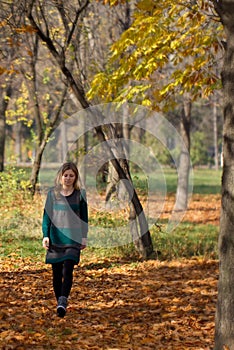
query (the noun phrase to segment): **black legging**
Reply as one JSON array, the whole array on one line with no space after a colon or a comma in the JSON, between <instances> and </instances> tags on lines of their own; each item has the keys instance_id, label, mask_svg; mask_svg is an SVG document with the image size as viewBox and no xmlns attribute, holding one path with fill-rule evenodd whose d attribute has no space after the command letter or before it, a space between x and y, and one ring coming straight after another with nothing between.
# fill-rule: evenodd
<instances>
[{"instance_id":1,"label":"black legging","mask_svg":"<svg viewBox=\"0 0 234 350\"><path fill-rule=\"evenodd\" d=\"M54 263L52 264L53 276L53 286L56 298L58 299L60 296L64 296L68 298L69 295L71 290L73 279L73 271L75 263L73 260L66 260L63 262L58 263Z\"/></svg>"}]
</instances>

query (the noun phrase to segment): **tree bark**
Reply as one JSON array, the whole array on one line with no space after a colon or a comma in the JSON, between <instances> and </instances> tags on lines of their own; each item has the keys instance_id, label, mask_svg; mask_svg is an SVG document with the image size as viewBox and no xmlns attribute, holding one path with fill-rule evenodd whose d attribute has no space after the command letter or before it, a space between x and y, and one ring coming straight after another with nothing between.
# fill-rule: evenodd
<instances>
[{"instance_id":1,"label":"tree bark","mask_svg":"<svg viewBox=\"0 0 234 350\"><path fill-rule=\"evenodd\" d=\"M219 160L218 143L218 139L217 122L217 99L215 95L213 102L213 126L214 144L214 156L215 170L218 170L219 168Z\"/></svg>"},{"instance_id":2,"label":"tree bark","mask_svg":"<svg viewBox=\"0 0 234 350\"><path fill-rule=\"evenodd\" d=\"M15 143L15 154L16 164L18 164L22 161L22 157L21 140L21 131L22 125L20 121L17 121L13 126L14 137Z\"/></svg>"},{"instance_id":3,"label":"tree bark","mask_svg":"<svg viewBox=\"0 0 234 350\"><path fill-rule=\"evenodd\" d=\"M1 99L0 114L0 171L1 173L4 169L4 162L5 144L5 136L6 130L5 128L6 124L5 109L6 111L5 105L4 98Z\"/></svg>"},{"instance_id":4,"label":"tree bark","mask_svg":"<svg viewBox=\"0 0 234 350\"><path fill-rule=\"evenodd\" d=\"M178 180L176 196L176 201L174 211L182 211L187 209L188 197L188 185L189 185L188 181L190 169L190 134L191 112L191 101L188 95L184 95L183 106L182 116L180 122L181 130L180 134L183 140L183 143L181 151L180 158L178 173Z\"/></svg>"},{"instance_id":5,"label":"tree bark","mask_svg":"<svg viewBox=\"0 0 234 350\"><path fill-rule=\"evenodd\" d=\"M4 169L4 162L5 144L6 122L6 111L8 106L9 98L11 97L12 93L12 80L10 77L7 83L6 88L0 88L1 95L0 108L0 171L1 173Z\"/></svg>"},{"instance_id":6,"label":"tree bark","mask_svg":"<svg viewBox=\"0 0 234 350\"><path fill-rule=\"evenodd\" d=\"M222 187L221 211L219 241L219 269L218 298L216 311L215 334L215 350L221 350L225 349L234 350L234 275L233 271L234 257L234 169L234 27L233 23L234 13L234 1L224 1L215 1L215 6L223 24L225 30L226 36L224 63L222 73L222 77L224 100L223 144L223 162Z\"/></svg>"},{"instance_id":7,"label":"tree bark","mask_svg":"<svg viewBox=\"0 0 234 350\"><path fill-rule=\"evenodd\" d=\"M36 151L35 157L33 163L32 171L31 173L30 180L31 188L30 188L32 195L34 195L36 191L36 187L38 180L39 173L41 164L42 156L47 142L47 138L46 138L42 141L41 141L39 146L37 146Z\"/></svg>"},{"instance_id":8,"label":"tree bark","mask_svg":"<svg viewBox=\"0 0 234 350\"><path fill-rule=\"evenodd\" d=\"M214 144L214 160L215 170L218 170L219 168L219 160L218 147L218 143L217 126L217 108L216 101L214 101L213 108L213 126Z\"/></svg>"}]
</instances>

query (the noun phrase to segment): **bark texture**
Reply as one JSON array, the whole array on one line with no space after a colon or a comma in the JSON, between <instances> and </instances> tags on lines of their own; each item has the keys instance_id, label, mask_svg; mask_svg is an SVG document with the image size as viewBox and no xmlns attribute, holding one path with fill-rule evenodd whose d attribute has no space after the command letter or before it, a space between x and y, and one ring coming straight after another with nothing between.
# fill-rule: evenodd
<instances>
[{"instance_id":1,"label":"bark texture","mask_svg":"<svg viewBox=\"0 0 234 350\"><path fill-rule=\"evenodd\" d=\"M183 106L182 116L180 122L180 133L183 140L183 143L180 156L180 160L178 172L178 182L177 187L176 198L175 211L182 211L187 209L188 197L188 193L190 165L190 135L191 113L191 101L189 96L184 95Z\"/></svg>"},{"instance_id":2,"label":"bark texture","mask_svg":"<svg viewBox=\"0 0 234 350\"><path fill-rule=\"evenodd\" d=\"M0 171L1 173L4 169L4 162L5 144L6 124L6 111L8 106L9 98L11 97L12 93L12 78L10 77L6 84L6 88L0 88L1 97L0 102Z\"/></svg>"},{"instance_id":3,"label":"bark texture","mask_svg":"<svg viewBox=\"0 0 234 350\"><path fill-rule=\"evenodd\" d=\"M219 258L220 264L218 290L218 297L216 313L215 336L215 350L221 350L225 349L234 350L234 19L234 1L216 1L215 6L223 24L226 35L225 54L222 74L222 78L224 98L224 110L223 115L224 119L223 128L223 159L222 190L221 218L220 223L219 246Z\"/></svg>"}]
</instances>

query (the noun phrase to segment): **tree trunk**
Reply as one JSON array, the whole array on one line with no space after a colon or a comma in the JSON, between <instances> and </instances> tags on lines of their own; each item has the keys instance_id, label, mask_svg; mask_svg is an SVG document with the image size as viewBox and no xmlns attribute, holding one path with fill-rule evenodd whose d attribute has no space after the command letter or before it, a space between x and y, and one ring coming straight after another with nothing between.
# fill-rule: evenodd
<instances>
[{"instance_id":1,"label":"tree trunk","mask_svg":"<svg viewBox=\"0 0 234 350\"><path fill-rule=\"evenodd\" d=\"M36 142L35 158L33 163L31 175L30 179L31 187L31 192L33 196L36 190L36 185L38 181L38 177L40 169L42 157L46 144L49 138L52 134L58 124L61 112L64 105L67 93L67 86L65 85L60 97L58 104L52 107L48 107L48 115L50 115L50 119L49 124L46 124L44 120L41 106L39 102L39 99L37 87L37 71L36 67L38 55L39 43L39 37L35 40L33 49L34 55L30 62L30 66L31 80L27 79L26 72L24 72L26 84L28 87L29 94L31 101L34 101L33 106L33 112L34 118L36 122L36 131L37 135Z\"/></svg>"},{"instance_id":2,"label":"tree trunk","mask_svg":"<svg viewBox=\"0 0 234 350\"><path fill-rule=\"evenodd\" d=\"M6 122L6 111L8 106L9 98L10 98L12 94L11 77L8 82L6 88L0 88L1 95L0 108L0 171L1 173L4 169L4 162L5 144Z\"/></svg>"},{"instance_id":3,"label":"tree trunk","mask_svg":"<svg viewBox=\"0 0 234 350\"><path fill-rule=\"evenodd\" d=\"M47 137L46 140L42 141L40 145L38 146L37 147L35 156L33 164L30 178L30 182L31 186L30 190L32 194L33 195L34 195L36 191L36 187L38 180L39 173L40 169L42 156L47 142Z\"/></svg>"},{"instance_id":4,"label":"tree trunk","mask_svg":"<svg viewBox=\"0 0 234 350\"><path fill-rule=\"evenodd\" d=\"M19 164L22 160L21 140L21 133L22 125L20 121L17 121L13 126L14 137L15 143L15 152L16 164Z\"/></svg>"},{"instance_id":5,"label":"tree trunk","mask_svg":"<svg viewBox=\"0 0 234 350\"><path fill-rule=\"evenodd\" d=\"M119 178L124 180L124 184L128 192L131 201L130 208L130 215L133 215L130 218L130 222L132 225L135 216L139 225L139 232L134 225L132 233L134 241L135 246L143 259L147 259L151 257L156 258L156 252L154 251L150 233L148 227L148 222L147 222L143 208L133 185L129 169L129 165L126 159L121 159L121 165L118 167L116 163L117 159L112 159L112 163L115 168L118 172ZM136 234L138 234L138 238L135 237ZM136 226L136 220L134 224Z\"/></svg>"},{"instance_id":6,"label":"tree trunk","mask_svg":"<svg viewBox=\"0 0 234 350\"><path fill-rule=\"evenodd\" d=\"M6 129L5 131L6 122L5 111L5 107L4 98L2 98L0 109L0 171L1 173L4 169L4 162L5 144L5 135Z\"/></svg>"},{"instance_id":7,"label":"tree trunk","mask_svg":"<svg viewBox=\"0 0 234 350\"><path fill-rule=\"evenodd\" d=\"M122 181L120 181L118 173L111 163L109 161L108 168L108 174L105 200L107 208L112 208L114 205L118 206L120 201L126 200L126 189ZM112 143L115 144L115 148L114 153L115 153L115 157L119 159L121 165L121 159L127 159L126 150L123 134L123 124L121 123L115 125L115 127L110 128L111 132L108 136L108 139L113 139L117 141ZM117 142L118 138L121 139L121 142Z\"/></svg>"},{"instance_id":8,"label":"tree trunk","mask_svg":"<svg viewBox=\"0 0 234 350\"><path fill-rule=\"evenodd\" d=\"M129 205L129 223L132 240L136 250L137 251L139 252L141 256L145 256L145 249L142 240L140 239L140 235L139 228L137 222L137 217L135 209L132 203L132 201ZM128 122L129 115L128 110L126 107L123 112L123 137L125 141L123 147L126 159L129 159L130 151L129 144L128 140L130 140L131 136L130 137L131 132L129 123ZM138 131L142 130L143 129L138 129ZM137 141L141 142L141 139Z\"/></svg>"},{"instance_id":9,"label":"tree trunk","mask_svg":"<svg viewBox=\"0 0 234 350\"><path fill-rule=\"evenodd\" d=\"M226 40L224 62L222 74L222 78L224 98L224 113L223 136L223 161L222 188L221 213L219 240L219 267L218 298L216 311L215 334L215 350L221 350L225 349L234 350L234 275L233 271L234 257L234 185L233 181L234 177L234 27L233 23L234 13L234 1L227 0L216 2L216 9L223 23L226 34Z\"/></svg>"},{"instance_id":10,"label":"tree trunk","mask_svg":"<svg viewBox=\"0 0 234 350\"><path fill-rule=\"evenodd\" d=\"M81 183L84 187L86 184L86 166L85 155L87 154L88 148L88 134L85 129L85 124L84 120L81 121L83 129L83 133L82 135L77 142L77 149L78 147L77 154L77 163L78 165L82 164L82 166L80 166L80 177Z\"/></svg>"},{"instance_id":11,"label":"tree trunk","mask_svg":"<svg viewBox=\"0 0 234 350\"><path fill-rule=\"evenodd\" d=\"M180 158L178 173L178 180L176 196L176 201L174 211L182 211L187 209L188 197L188 193L190 164L190 132L191 110L191 101L189 96L184 96L183 105L183 109L181 121L180 123L181 127L181 136L183 140L183 143L181 151Z\"/></svg>"},{"instance_id":12,"label":"tree trunk","mask_svg":"<svg viewBox=\"0 0 234 350\"><path fill-rule=\"evenodd\" d=\"M108 169L112 169L112 176L107 193L108 196L111 196L113 191L115 196L121 196L120 200L126 200L126 189L128 196L127 200L131 202L130 207L129 221L132 238L135 247L142 258L145 259L152 257L156 257L153 246L147 222L144 211L133 185L130 173L128 160L126 159L124 151L124 143L121 141L115 143L114 152L112 148L107 148L107 141L103 144L106 148L106 152L111 153L112 151L111 163ZM119 184L121 184L122 187L119 192ZM107 201L110 198L106 198Z\"/></svg>"},{"instance_id":13,"label":"tree trunk","mask_svg":"<svg viewBox=\"0 0 234 350\"><path fill-rule=\"evenodd\" d=\"M219 162L218 145L217 122L217 100L216 95L213 101L213 126L214 144L214 156L215 166L215 170L218 170L219 168Z\"/></svg>"},{"instance_id":14,"label":"tree trunk","mask_svg":"<svg viewBox=\"0 0 234 350\"><path fill-rule=\"evenodd\" d=\"M140 234L139 229L137 223L137 219L136 212L132 203L130 203L129 217L129 222L132 239L134 245L136 250L137 251L139 252L141 256L145 256L144 247L140 238Z\"/></svg>"},{"instance_id":15,"label":"tree trunk","mask_svg":"<svg viewBox=\"0 0 234 350\"><path fill-rule=\"evenodd\" d=\"M66 123L62 123L61 126L61 145L62 143L61 151L60 160L62 164L66 158L68 153L68 149L67 134L67 130Z\"/></svg>"}]
</instances>

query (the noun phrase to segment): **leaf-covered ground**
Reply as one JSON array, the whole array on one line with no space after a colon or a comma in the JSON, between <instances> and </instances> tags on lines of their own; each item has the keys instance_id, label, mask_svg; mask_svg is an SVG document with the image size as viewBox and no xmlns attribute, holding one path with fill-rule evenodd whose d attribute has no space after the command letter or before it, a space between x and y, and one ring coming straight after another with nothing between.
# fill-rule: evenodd
<instances>
[{"instance_id":1,"label":"leaf-covered ground","mask_svg":"<svg viewBox=\"0 0 234 350\"><path fill-rule=\"evenodd\" d=\"M219 194L215 195L204 195L194 194L188 205L188 209L184 212L183 221L199 224L206 224L219 225L220 215L221 196ZM175 195L169 195L165 201L165 206L163 211L160 216L160 218L167 218L171 216L172 209L175 204Z\"/></svg>"},{"instance_id":2,"label":"leaf-covered ground","mask_svg":"<svg viewBox=\"0 0 234 350\"><path fill-rule=\"evenodd\" d=\"M12 253L9 257L0 258L0 350L7 350L13 349L20 350L64 350L69 349L88 350L122 350L126 349L130 350L183 350L188 349L205 350L212 349L213 345L215 312L217 292L218 266L218 261L201 258L187 260L167 261L127 262L93 257L83 258L80 266L76 268L74 275L74 283L69 302L68 312L64 319L58 318L56 314L56 305L51 282L51 271L49 266L29 258L20 259L17 254ZM192 223L219 224L220 196L203 196L195 195L183 219ZM169 216L174 203L174 196L168 198L162 218Z\"/></svg>"},{"instance_id":3,"label":"leaf-covered ground","mask_svg":"<svg viewBox=\"0 0 234 350\"><path fill-rule=\"evenodd\" d=\"M58 318L55 311L56 306L51 284L51 273L50 268L41 263L36 263L30 260L18 260L13 256L1 262L0 283L0 349L37 350L95 349L116 350L130 349L135 350L160 349L173 350L193 349L200 350L211 349L213 342L218 267L217 261L196 259L168 262L150 261L138 263L114 262L109 260L85 262L75 269L74 282L69 302L67 314L64 319Z\"/></svg>"}]
</instances>

